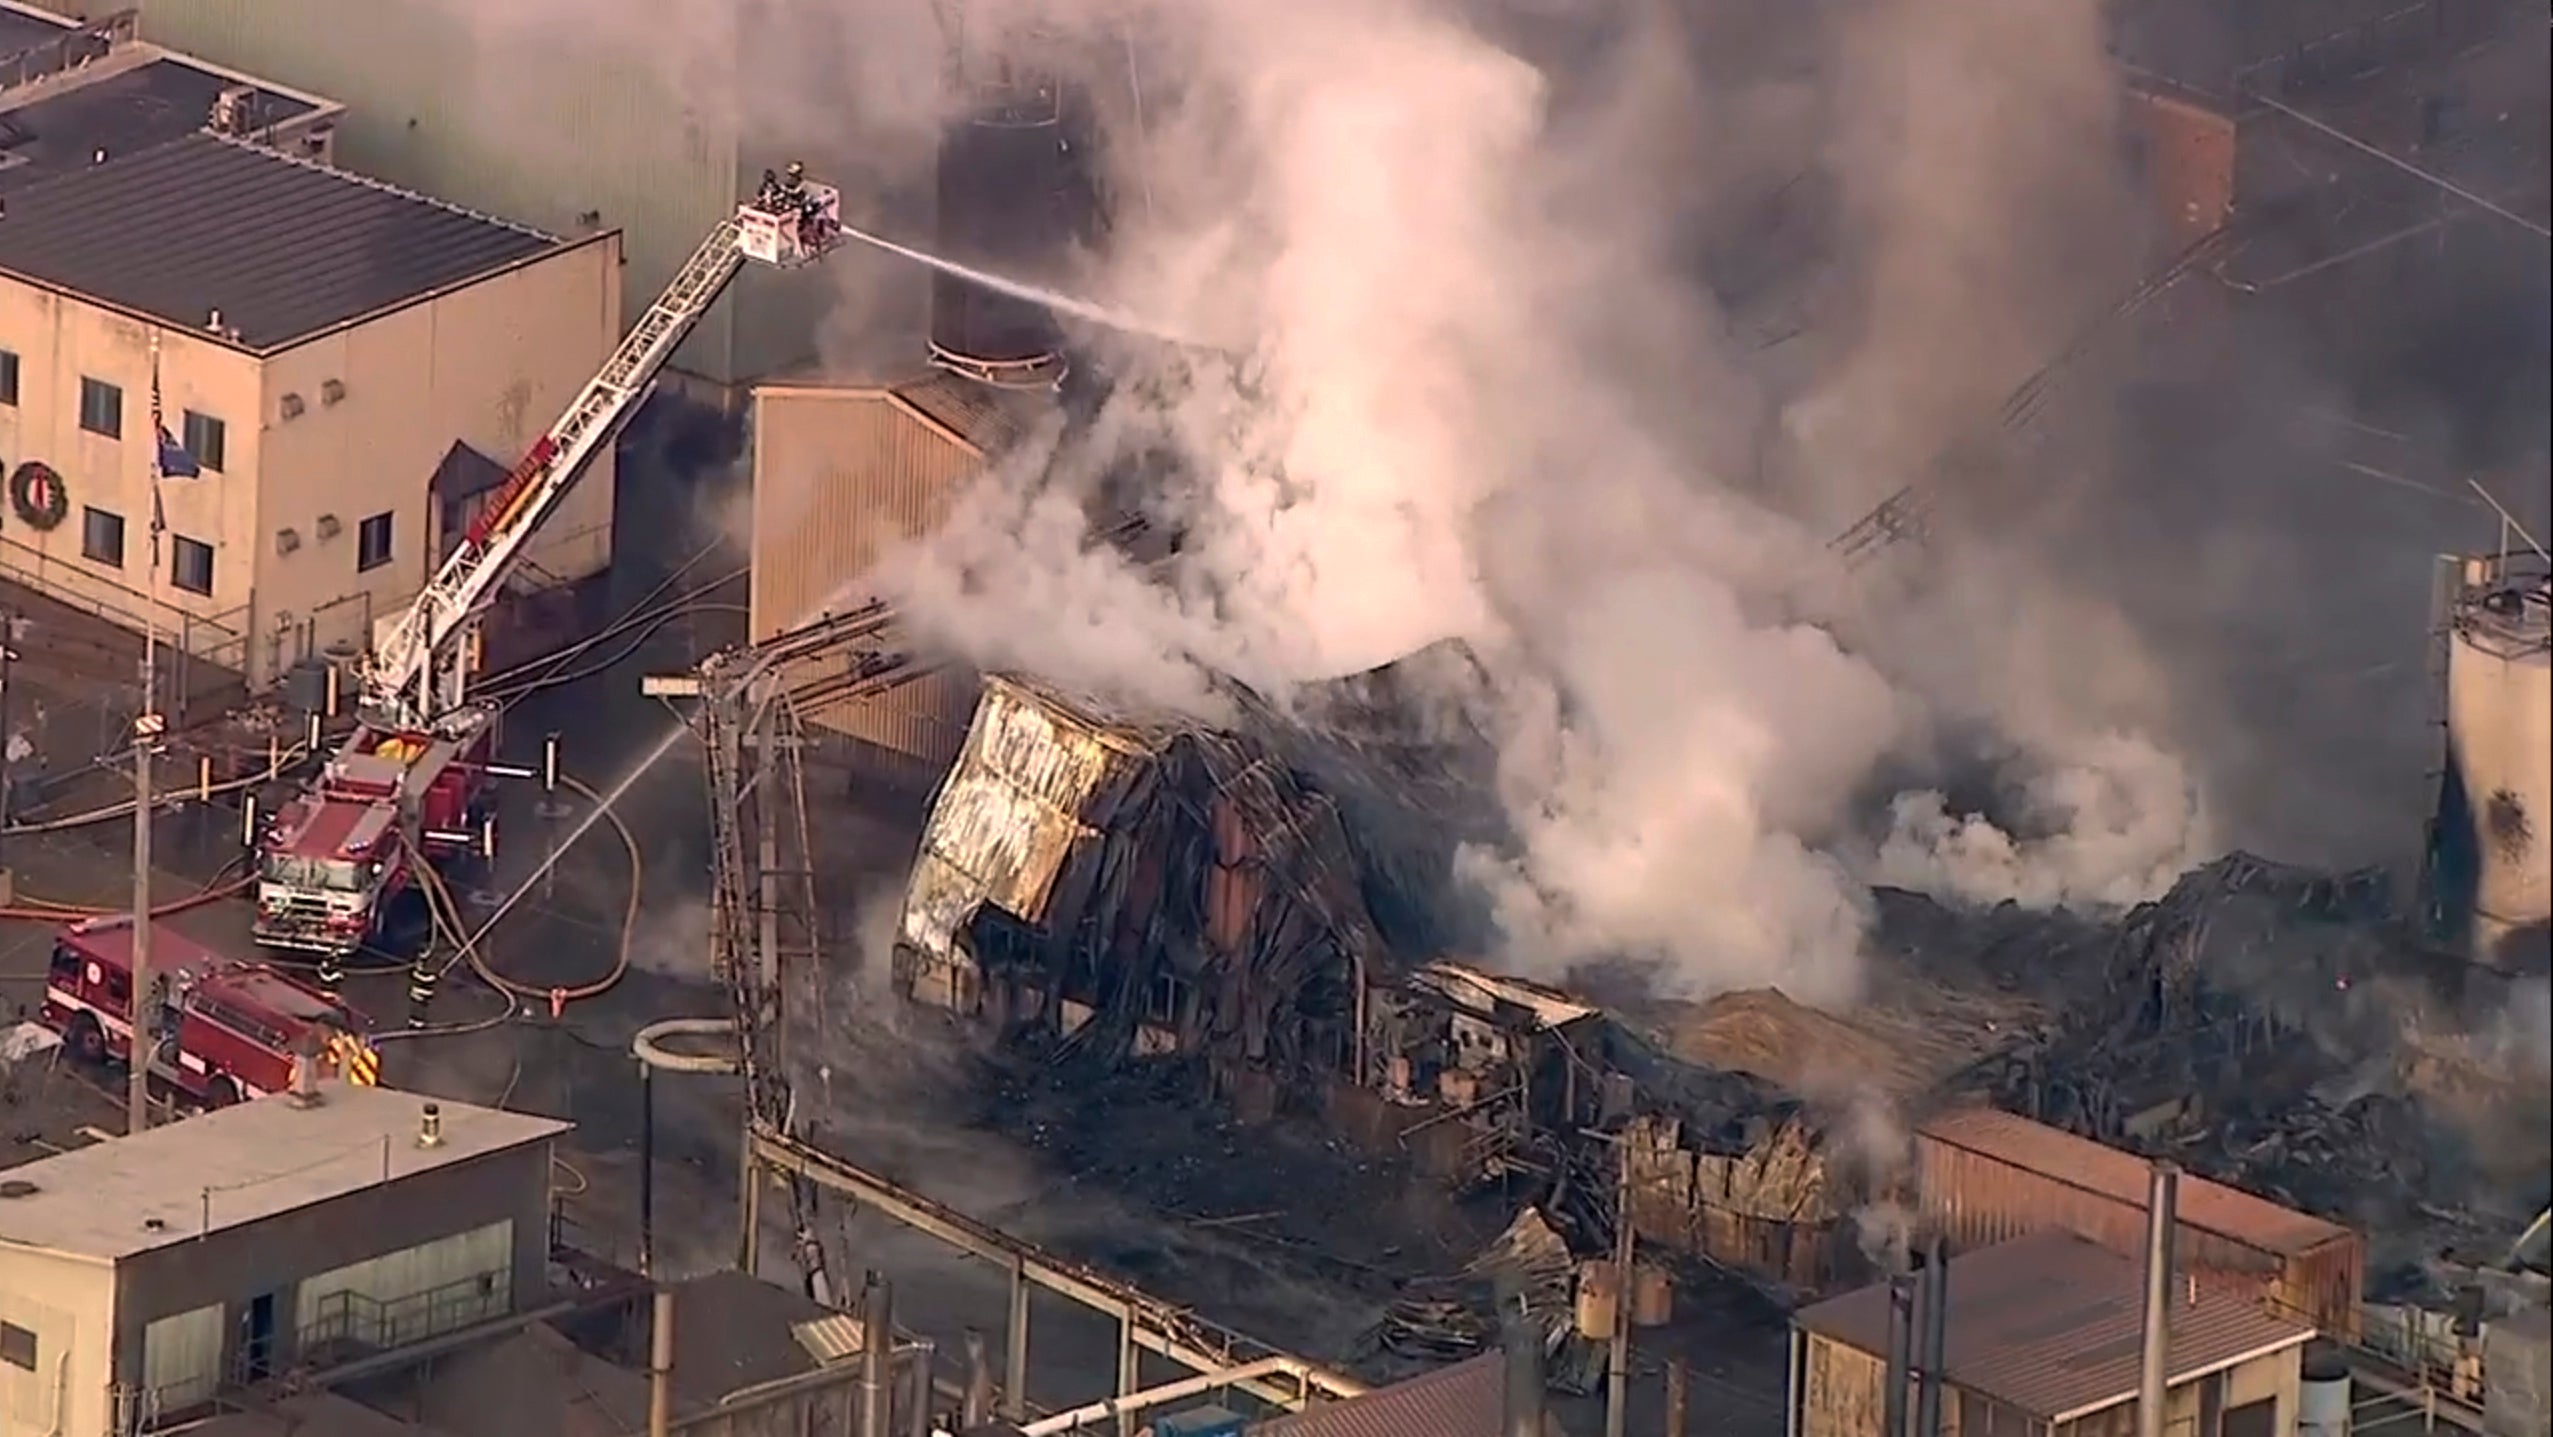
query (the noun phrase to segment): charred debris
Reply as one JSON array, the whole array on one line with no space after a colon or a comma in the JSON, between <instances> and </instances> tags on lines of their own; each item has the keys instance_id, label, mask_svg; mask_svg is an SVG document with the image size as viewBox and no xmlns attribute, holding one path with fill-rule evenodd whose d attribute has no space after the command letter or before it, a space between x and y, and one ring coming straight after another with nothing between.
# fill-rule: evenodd
<instances>
[{"instance_id":1,"label":"charred debris","mask_svg":"<svg viewBox=\"0 0 2553 1437\"><path fill-rule=\"evenodd\" d=\"M1136 714L1020 677L990 676L959 761L936 797L900 913L893 972L900 993L993 1033L1007 1051L1096 1071L1148 1064L1181 1070L1247 1121L1296 1114L1463 1192L1499 1191L1540 1213L1566 1248L1587 1255L1610 1245L1620 1162L1626 1163L1641 1242L1791 1299L1858 1281L1898 1254L1889 1223L1911 1126L1943 1106L1982 1102L2190 1169L2369 1231L2381 1285L2410 1296L2443 1249L2502 1249L2545 1199L2542 1056L2510 1054L2472 1033L2401 943L2378 877L2317 875L2234 854L2114 922L2022 911L1955 912L1909 894L1883 893L1870 993L1849 1012L1820 1012L1763 989L1685 1005L1627 996L1605 1005L1454 959L1480 931L1443 876L1451 844L1495 831L1448 775L1460 728L1407 721L1408 670L1394 665L1282 715L1239 689L1212 722ZM1403 664L1461 665L1460 652L1429 651Z\"/></svg>"}]
</instances>

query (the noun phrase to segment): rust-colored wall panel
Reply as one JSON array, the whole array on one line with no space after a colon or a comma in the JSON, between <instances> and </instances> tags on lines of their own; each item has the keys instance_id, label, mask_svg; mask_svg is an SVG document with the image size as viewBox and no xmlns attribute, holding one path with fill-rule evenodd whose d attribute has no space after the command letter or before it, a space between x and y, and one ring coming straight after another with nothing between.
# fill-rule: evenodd
<instances>
[{"instance_id":1,"label":"rust-colored wall panel","mask_svg":"<svg viewBox=\"0 0 2553 1437\"><path fill-rule=\"evenodd\" d=\"M2129 93L2129 122L2142 145L2151 198L2165 232L2167 249L2177 250L2223 226L2231 215L2235 188L2236 128L2233 120L2199 100L2140 88Z\"/></svg>"}]
</instances>

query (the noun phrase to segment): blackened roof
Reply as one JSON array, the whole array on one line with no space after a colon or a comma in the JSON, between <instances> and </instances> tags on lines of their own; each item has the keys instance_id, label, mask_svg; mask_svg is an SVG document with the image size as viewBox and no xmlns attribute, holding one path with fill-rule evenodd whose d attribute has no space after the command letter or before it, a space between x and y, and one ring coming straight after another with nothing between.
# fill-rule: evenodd
<instances>
[{"instance_id":1,"label":"blackened roof","mask_svg":"<svg viewBox=\"0 0 2553 1437\"><path fill-rule=\"evenodd\" d=\"M1334 1404L1325 1404L1256 1424L1250 1430L1261 1437L1496 1437L1507 1429L1503 1414L1504 1377L1502 1356L1493 1352Z\"/></svg>"},{"instance_id":2,"label":"blackened roof","mask_svg":"<svg viewBox=\"0 0 2553 1437\"><path fill-rule=\"evenodd\" d=\"M0 270L192 328L205 326L215 310L238 342L256 351L280 348L345 321L474 278L559 245L551 236L244 142L203 133L46 179L8 197L0 223Z\"/></svg>"}]
</instances>

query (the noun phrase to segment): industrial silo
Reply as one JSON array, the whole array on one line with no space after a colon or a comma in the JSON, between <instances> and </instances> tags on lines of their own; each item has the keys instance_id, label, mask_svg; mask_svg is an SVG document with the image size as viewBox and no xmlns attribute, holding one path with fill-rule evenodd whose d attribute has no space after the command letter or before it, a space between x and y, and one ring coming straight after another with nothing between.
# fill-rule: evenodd
<instances>
[{"instance_id":1,"label":"industrial silo","mask_svg":"<svg viewBox=\"0 0 2553 1437\"><path fill-rule=\"evenodd\" d=\"M1051 72L994 56L963 63L964 115L944 131L937 177L939 250L953 259L1008 277L1051 278L1075 242L1078 184L1063 87ZM1006 388L1054 388L1064 373L1063 340L1053 313L1042 305L942 272L933 276L930 348L934 363L970 379Z\"/></svg>"},{"instance_id":2,"label":"industrial silo","mask_svg":"<svg viewBox=\"0 0 2553 1437\"><path fill-rule=\"evenodd\" d=\"M2547 824L2553 822L2553 594L2542 557L2457 559L2444 624L2446 758L2430 862L2431 909L2444 928L2479 964L2504 969L2539 968L2545 963L2548 923L2553 921L2553 845L2548 845Z\"/></svg>"}]
</instances>

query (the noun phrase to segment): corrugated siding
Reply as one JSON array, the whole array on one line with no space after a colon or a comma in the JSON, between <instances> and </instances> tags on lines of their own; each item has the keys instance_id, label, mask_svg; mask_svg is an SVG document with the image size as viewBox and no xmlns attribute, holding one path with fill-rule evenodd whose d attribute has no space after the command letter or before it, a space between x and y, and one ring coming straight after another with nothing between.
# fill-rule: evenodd
<instances>
[{"instance_id":1,"label":"corrugated siding","mask_svg":"<svg viewBox=\"0 0 2553 1437\"><path fill-rule=\"evenodd\" d=\"M1876 1437L1885 1430L1885 1362L1879 1357L1866 1354L1824 1335L1805 1334L1805 1368L1802 1379L1798 1430L1801 1437Z\"/></svg>"},{"instance_id":2,"label":"corrugated siding","mask_svg":"<svg viewBox=\"0 0 2553 1437\"><path fill-rule=\"evenodd\" d=\"M306 1279L297 1286L296 1331L304 1348L338 1341L378 1350L421 1340L512 1311L513 1223L507 1220L382 1254Z\"/></svg>"},{"instance_id":3,"label":"corrugated siding","mask_svg":"<svg viewBox=\"0 0 2553 1437\"><path fill-rule=\"evenodd\" d=\"M988 902L1032 924L1042 919L1053 885L1076 844L1092 831L1083 814L1092 799L1123 766L1146 759L1122 740L1060 714L1040 699L997 677L987 681L962 753L935 801L909 883L899 941L940 964L957 966L956 935L979 904Z\"/></svg>"},{"instance_id":4,"label":"corrugated siding","mask_svg":"<svg viewBox=\"0 0 2553 1437\"><path fill-rule=\"evenodd\" d=\"M146 0L142 28L147 39L347 104L335 151L342 165L430 195L569 236L585 233L580 216L599 211L601 227L626 230L624 318L641 314L693 249L743 193L736 137L722 106L685 104L660 61L537 42L529 24L473 36L442 0L370 0L357 19L333 0ZM719 306L676 355L676 365L726 384L740 376L728 304ZM707 85L731 67L701 26L685 50L693 75Z\"/></svg>"},{"instance_id":5,"label":"corrugated siding","mask_svg":"<svg viewBox=\"0 0 2553 1437\"><path fill-rule=\"evenodd\" d=\"M2039 1232L2067 1230L2131 1259L2142 1255L2145 1221L2142 1159L2011 1115L1978 1111L1937 1119L1917 1132L1917 1202L1921 1219L1962 1253ZM2351 1231L2185 1173L2180 1183L2176 1260L2204 1280L2253 1293L2272 1309L2341 1336L2356 1332L2364 1272L2364 1239Z\"/></svg>"},{"instance_id":6,"label":"corrugated siding","mask_svg":"<svg viewBox=\"0 0 2553 1437\"><path fill-rule=\"evenodd\" d=\"M222 1379L225 1331L223 1304L217 1302L150 1322L144 1330L143 1383L148 1411L155 1414L179 1413L211 1400Z\"/></svg>"},{"instance_id":7,"label":"corrugated siding","mask_svg":"<svg viewBox=\"0 0 2553 1437\"><path fill-rule=\"evenodd\" d=\"M765 638L867 597L860 580L887 553L943 520L955 495L983 466L976 454L874 390L757 390L754 406L754 506L750 619L753 637ZM813 723L940 769L956 759L974 711L978 684L970 672L935 673L873 699L839 701L805 716ZM818 677L812 670L792 682Z\"/></svg>"}]
</instances>

